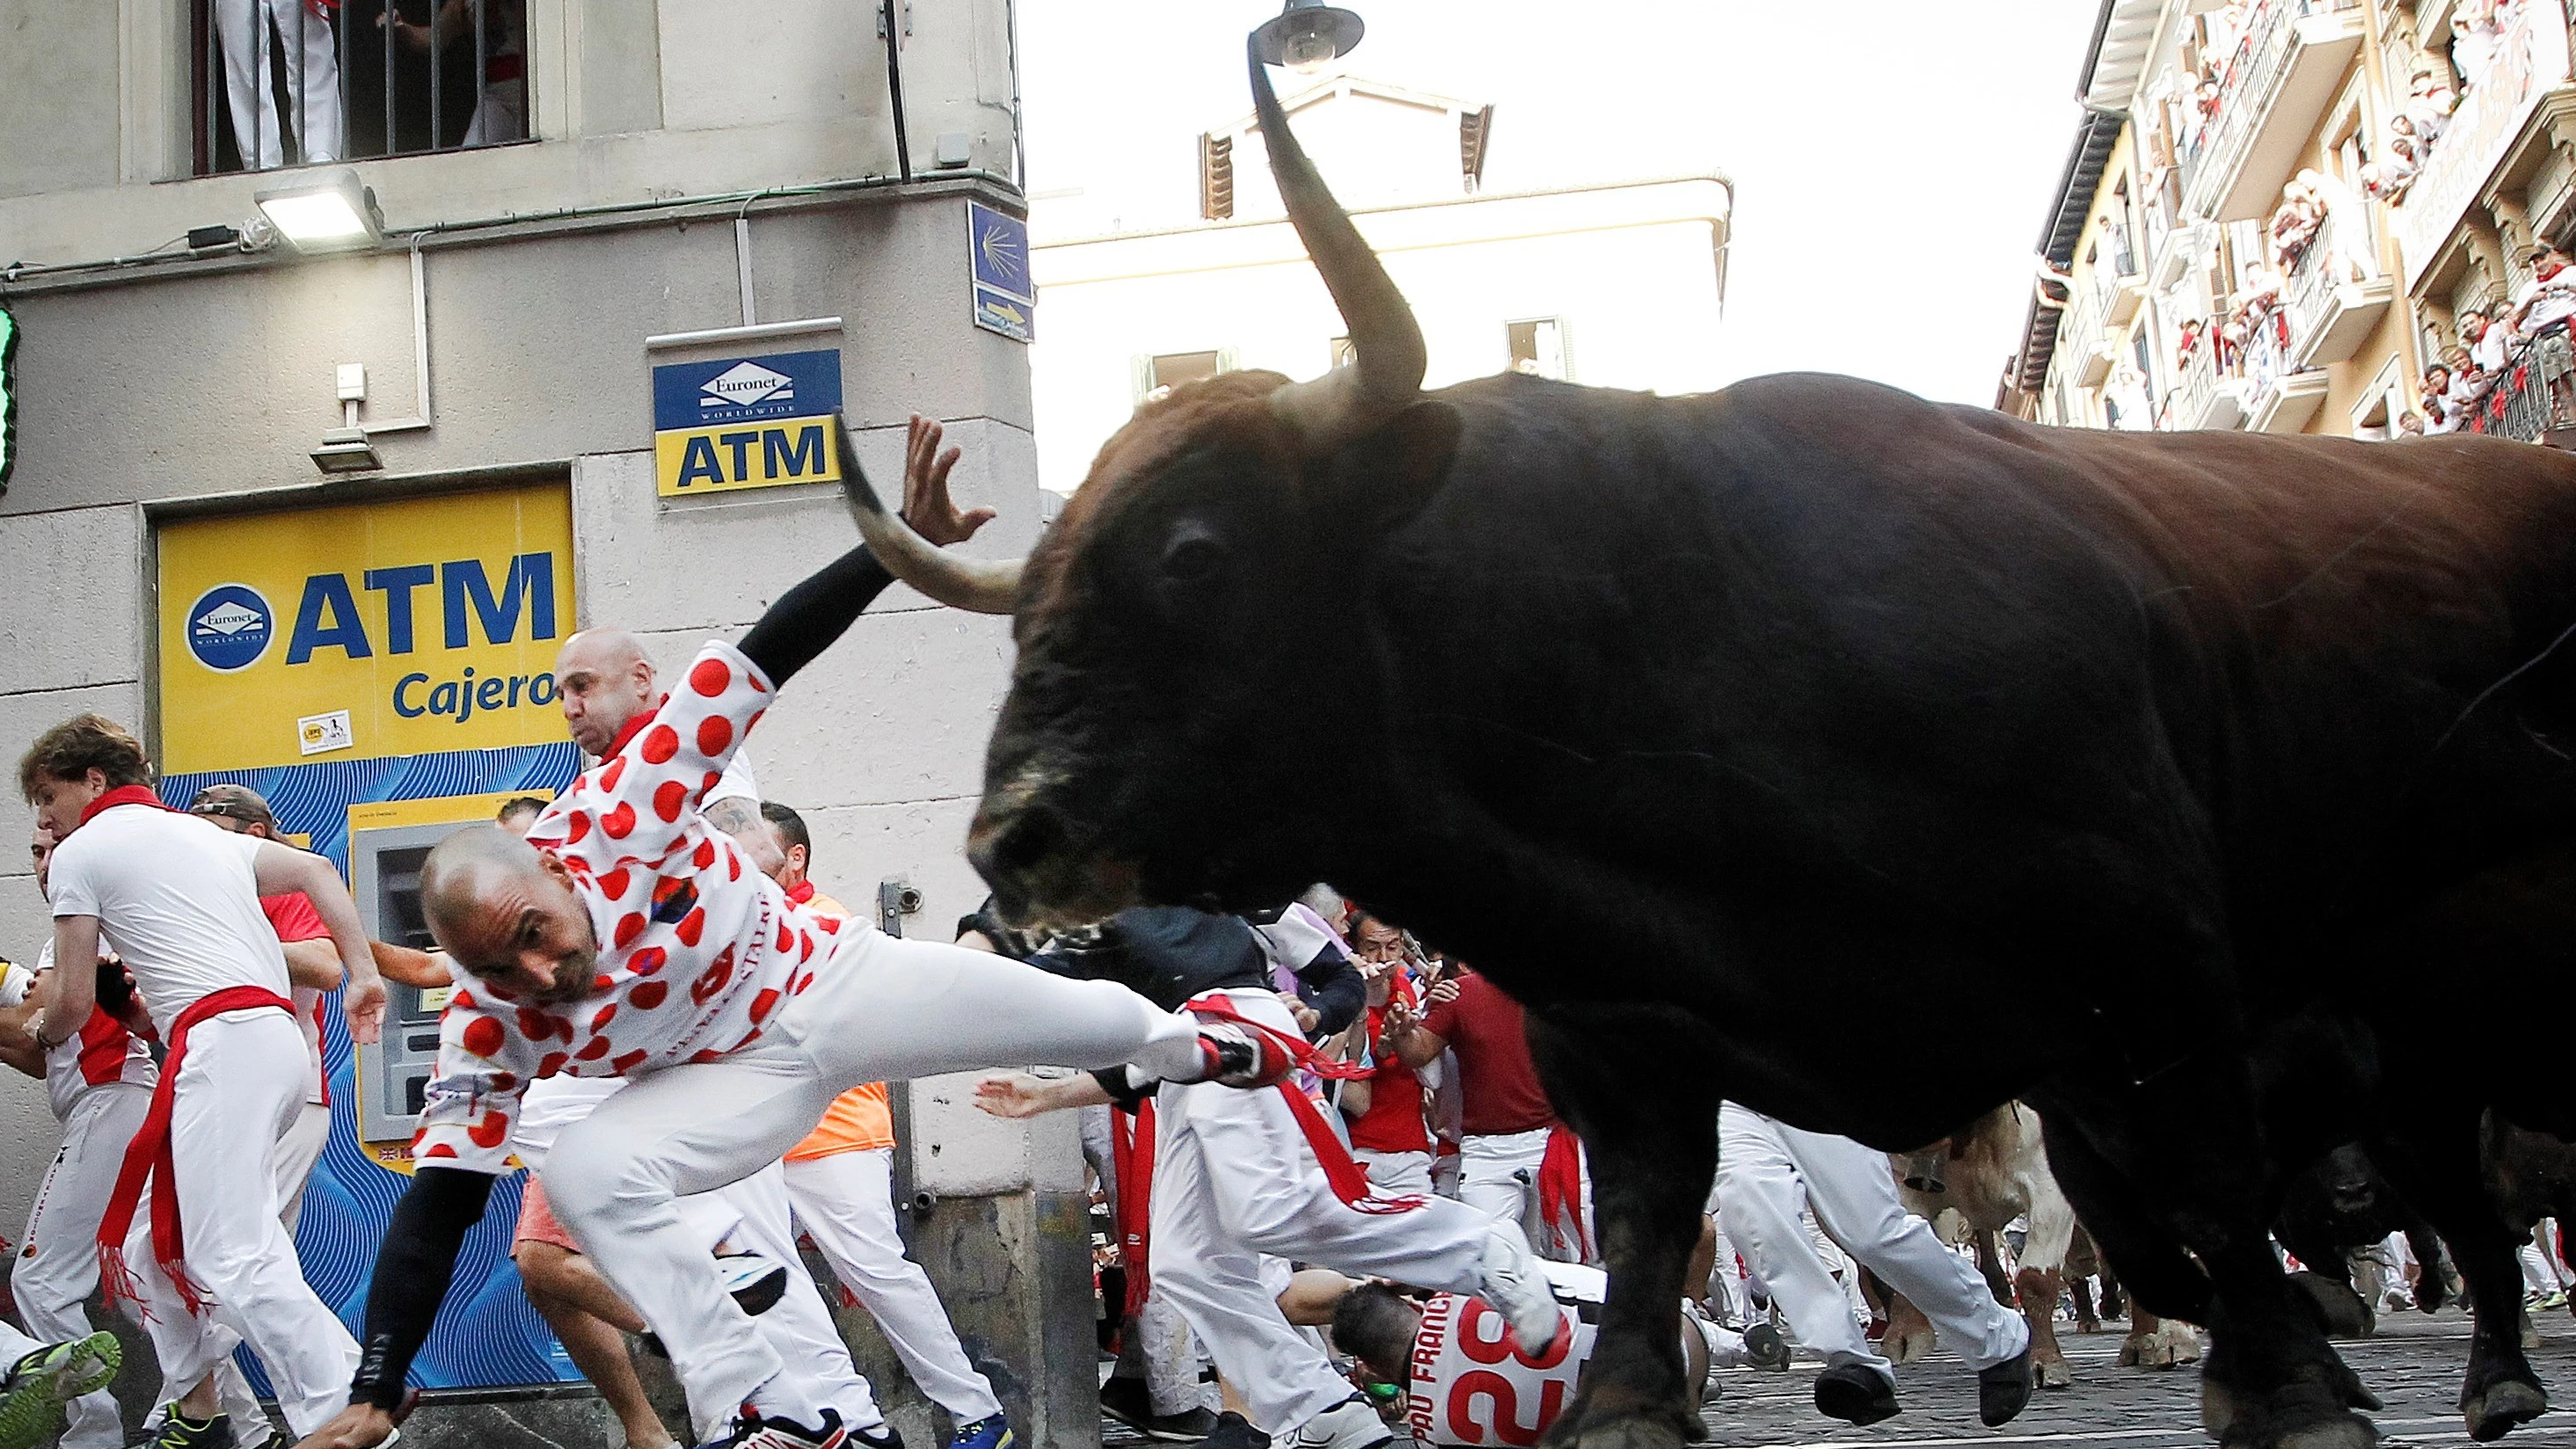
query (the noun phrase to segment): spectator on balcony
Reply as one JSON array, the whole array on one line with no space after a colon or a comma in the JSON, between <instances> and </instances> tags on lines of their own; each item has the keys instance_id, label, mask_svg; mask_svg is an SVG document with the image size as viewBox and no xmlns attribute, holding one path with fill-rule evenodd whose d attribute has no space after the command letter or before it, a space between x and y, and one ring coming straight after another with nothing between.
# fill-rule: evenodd
<instances>
[{"instance_id":1,"label":"spectator on balcony","mask_svg":"<svg viewBox=\"0 0 2576 1449\"><path fill-rule=\"evenodd\" d=\"M2303 172L2284 187L2282 202L2273 213L2268 225L2274 265L2284 272L2296 269L2305 259L2324 223L2324 208L2306 178L2315 173Z\"/></svg>"},{"instance_id":2,"label":"spectator on balcony","mask_svg":"<svg viewBox=\"0 0 2576 1449\"><path fill-rule=\"evenodd\" d=\"M478 102L458 143L467 148L523 139L527 136L523 32L525 27L524 0L488 0L482 8L479 62L484 72ZM416 53L444 50L476 34L477 17L475 0L442 0L429 25L414 24L394 14L390 22L405 46Z\"/></svg>"},{"instance_id":3,"label":"spectator on balcony","mask_svg":"<svg viewBox=\"0 0 2576 1449\"><path fill-rule=\"evenodd\" d=\"M2534 276L2516 292L2508 325L2518 337L2528 339L2528 357L2548 381L2552 421L2576 417L2576 354L2570 354L2569 323L2576 318L2576 259L2557 245L2534 247L2526 257Z\"/></svg>"},{"instance_id":4,"label":"spectator on balcony","mask_svg":"<svg viewBox=\"0 0 2576 1449\"><path fill-rule=\"evenodd\" d=\"M2421 407L2424 415L2419 421L2418 431L2430 435L2446 434L2454 430L2462 413L2453 407L2452 396L2455 381L2448 366L2437 363L2425 371L2421 381Z\"/></svg>"},{"instance_id":5,"label":"spectator on balcony","mask_svg":"<svg viewBox=\"0 0 2576 1449\"><path fill-rule=\"evenodd\" d=\"M2460 313L2459 324L2461 340L2468 349L2483 392L2504 369L2510 340L2507 328L2492 321L2486 308L2473 308Z\"/></svg>"},{"instance_id":6,"label":"spectator on balcony","mask_svg":"<svg viewBox=\"0 0 2576 1449\"><path fill-rule=\"evenodd\" d=\"M2493 377L2477 368L2468 349L2453 345L2441 353L2441 365L2450 377L2444 397L2444 411L2465 418L2492 386Z\"/></svg>"},{"instance_id":7,"label":"spectator on balcony","mask_svg":"<svg viewBox=\"0 0 2576 1449\"><path fill-rule=\"evenodd\" d=\"M2202 319L2186 319L2181 325L2176 350L2175 369L2177 373L2188 370L2191 364L2195 353L2205 340L2206 322Z\"/></svg>"},{"instance_id":8,"label":"spectator on balcony","mask_svg":"<svg viewBox=\"0 0 2576 1449\"><path fill-rule=\"evenodd\" d=\"M2428 426L2424 418L2411 411L2400 413L2397 425L2398 434L2410 436L2420 436L2427 433Z\"/></svg>"},{"instance_id":9,"label":"spectator on balcony","mask_svg":"<svg viewBox=\"0 0 2576 1449\"><path fill-rule=\"evenodd\" d=\"M2453 17L2451 59L2461 76L2463 90L2473 90L2482 84L2492 66L2500 37L2495 8L2491 0L2463 0Z\"/></svg>"},{"instance_id":10,"label":"spectator on balcony","mask_svg":"<svg viewBox=\"0 0 2576 1449\"><path fill-rule=\"evenodd\" d=\"M2429 146L2439 140L2457 106L2457 94L2446 76L2439 76L2431 66L2417 68L2410 82L2409 95L2402 110L2422 146Z\"/></svg>"},{"instance_id":11,"label":"spectator on balcony","mask_svg":"<svg viewBox=\"0 0 2576 1449\"><path fill-rule=\"evenodd\" d=\"M235 145L244 169L275 169L283 164L284 121L290 119L295 131L298 163L311 164L340 159L344 130L334 25L325 6L298 0L216 0L214 8ZM283 59L283 85L292 118L280 118L271 56Z\"/></svg>"}]
</instances>

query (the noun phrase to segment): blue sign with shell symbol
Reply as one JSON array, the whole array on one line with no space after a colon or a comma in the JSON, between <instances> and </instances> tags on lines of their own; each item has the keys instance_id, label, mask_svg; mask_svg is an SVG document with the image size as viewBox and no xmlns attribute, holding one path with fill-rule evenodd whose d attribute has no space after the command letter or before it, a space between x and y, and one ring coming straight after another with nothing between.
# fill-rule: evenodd
<instances>
[{"instance_id":1,"label":"blue sign with shell symbol","mask_svg":"<svg viewBox=\"0 0 2576 1449\"><path fill-rule=\"evenodd\" d=\"M1034 341L1034 283L1031 273L1027 223L973 201L968 207L971 275L975 326L1023 342Z\"/></svg>"}]
</instances>

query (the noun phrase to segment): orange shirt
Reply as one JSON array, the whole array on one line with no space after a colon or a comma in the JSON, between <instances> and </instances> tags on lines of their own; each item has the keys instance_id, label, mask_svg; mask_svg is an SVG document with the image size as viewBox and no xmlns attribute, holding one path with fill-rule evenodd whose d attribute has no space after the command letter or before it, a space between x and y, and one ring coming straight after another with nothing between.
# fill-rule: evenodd
<instances>
[{"instance_id":1,"label":"orange shirt","mask_svg":"<svg viewBox=\"0 0 2576 1449\"><path fill-rule=\"evenodd\" d=\"M835 1099L811 1134L786 1154L785 1161L810 1160L854 1151L888 1149L895 1145L887 1085L881 1081L853 1087ZM852 914L836 900L816 892L808 882L789 893L808 911L846 921Z\"/></svg>"}]
</instances>

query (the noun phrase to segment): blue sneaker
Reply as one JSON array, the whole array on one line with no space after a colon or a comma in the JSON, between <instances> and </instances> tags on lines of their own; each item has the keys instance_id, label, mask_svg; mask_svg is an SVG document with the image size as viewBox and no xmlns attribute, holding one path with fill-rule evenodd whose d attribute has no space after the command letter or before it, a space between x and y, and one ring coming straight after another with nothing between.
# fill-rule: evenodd
<instances>
[{"instance_id":1,"label":"blue sneaker","mask_svg":"<svg viewBox=\"0 0 2576 1449\"><path fill-rule=\"evenodd\" d=\"M1014 1434L1005 1414L997 1411L984 1418L958 1426L952 1440L952 1449L1013 1449Z\"/></svg>"}]
</instances>

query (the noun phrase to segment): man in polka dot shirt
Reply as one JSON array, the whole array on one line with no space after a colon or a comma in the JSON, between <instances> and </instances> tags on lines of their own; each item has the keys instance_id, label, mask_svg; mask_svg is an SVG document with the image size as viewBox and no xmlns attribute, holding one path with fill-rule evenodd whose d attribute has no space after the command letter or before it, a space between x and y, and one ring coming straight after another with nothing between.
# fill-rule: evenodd
<instances>
[{"instance_id":1,"label":"man in polka dot shirt","mask_svg":"<svg viewBox=\"0 0 2576 1449\"><path fill-rule=\"evenodd\" d=\"M836 639L892 578L862 546L787 592L738 645L710 641L685 670L650 723L562 794L520 840L493 826L459 830L424 865L421 896L432 931L465 977L443 1020L439 1065L413 1151L418 1168L379 1252L352 1406L307 1443L355 1447L382 1443L404 1398L404 1375L444 1295L458 1246L506 1163L520 1093L536 1077L629 1075L634 1083L562 1133L541 1174L552 1208L667 1346L709 1449L838 1449L850 1439L826 1387L770 1349L718 1282L674 1203L768 1167L806 1135L839 1093L858 1083L1033 1061L1081 1068L1132 1064L1145 1079L1268 1084L1290 1065L1280 1047L1225 1023L1193 1023L1111 983L1069 981L985 952L887 936L862 922L831 923L799 908L703 815L703 799L784 682ZM906 519L938 543L961 540L974 526L949 503L940 470L912 470Z\"/></svg>"}]
</instances>

